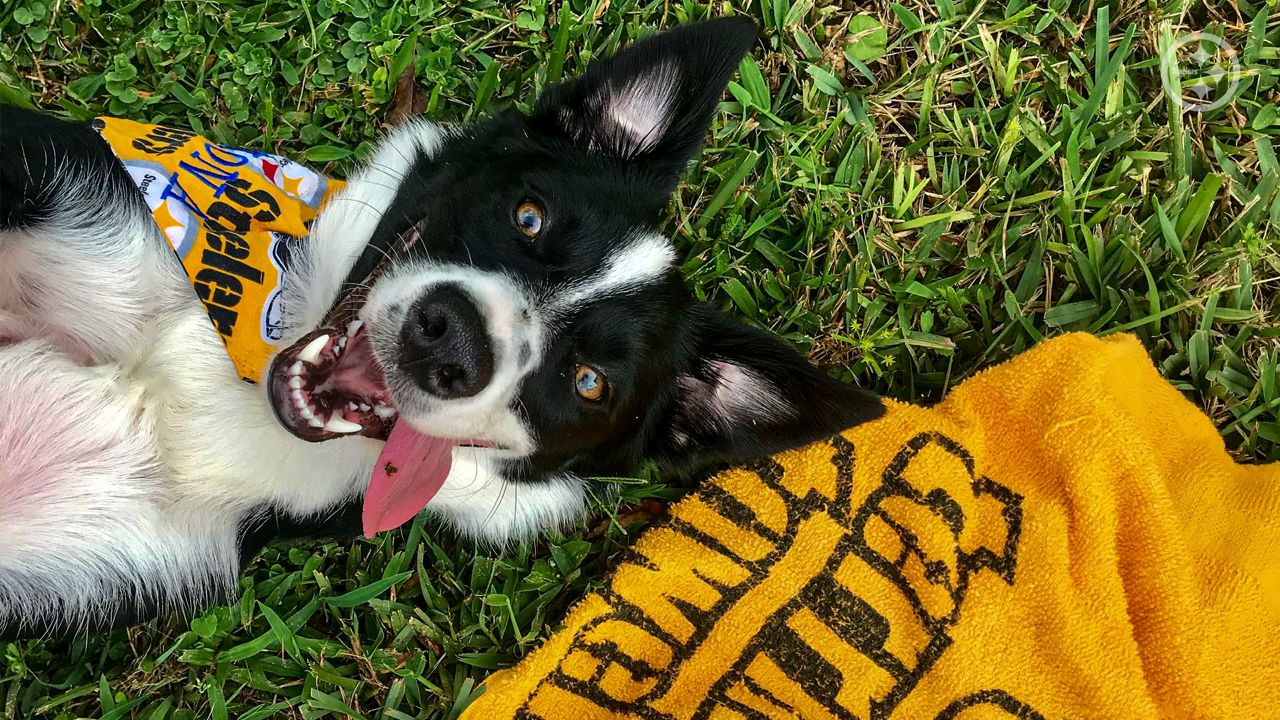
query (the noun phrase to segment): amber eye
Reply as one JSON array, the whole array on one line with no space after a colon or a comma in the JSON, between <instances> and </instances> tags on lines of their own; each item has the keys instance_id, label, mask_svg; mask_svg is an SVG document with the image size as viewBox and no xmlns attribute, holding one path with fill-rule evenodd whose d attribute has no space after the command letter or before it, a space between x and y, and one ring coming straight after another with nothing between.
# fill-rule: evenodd
<instances>
[{"instance_id":1,"label":"amber eye","mask_svg":"<svg viewBox=\"0 0 1280 720\"><path fill-rule=\"evenodd\" d=\"M530 238L536 237L541 231L544 219L544 210L539 204L530 200L524 200L516 209L514 216L515 223L524 235Z\"/></svg>"},{"instance_id":2,"label":"amber eye","mask_svg":"<svg viewBox=\"0 0 1280 720\"><path fill-rule=\"evenodd\" d=\"M603 375L590 366L584 365L578 365L575 374L575 389L579 396L588 401L597 402L603 399L607 388L607 381Z\"/></svg>"}]
</instances>

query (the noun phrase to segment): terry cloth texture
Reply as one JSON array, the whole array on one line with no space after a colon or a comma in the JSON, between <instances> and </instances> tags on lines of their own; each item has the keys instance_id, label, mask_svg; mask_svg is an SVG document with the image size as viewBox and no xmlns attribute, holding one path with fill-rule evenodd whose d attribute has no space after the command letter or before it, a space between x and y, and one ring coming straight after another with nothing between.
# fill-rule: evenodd
<instances>
[{"instance_id":1,"label":"terry cloth texture","mask_svg":"<svg viewBox=\"0 0 1280 720\"><path fill-rule=\"evenodd\" d=\"M1071 335L1058 338L968 381L932 410L896 403L885 417L818 444L720 475L674 508L671 521L644 534L600 591L577 605L561 630L516 668L493 675L465 719L536 718L581 720L611 718L739 720L749 718L1037 719L1042 718L1278 718L1280 714L1280 467L1234 464L1212 423L1159 376L1135 338Z\"/></svg>"},{"instance_id":2,"label":"terry cloth texture","mask_svg":"<svg viewBox=\"0 0 1280 720\"><path fill-rule=\"evenodd\" d=\"M163 234L173 247L242 378L258 382L283 335L281 295L291 244L306 236L316 213L344 185L280 156L218 145L191 131L104 117L94 120L94 125L137 185Z\"/></svg>"}]
</instances>

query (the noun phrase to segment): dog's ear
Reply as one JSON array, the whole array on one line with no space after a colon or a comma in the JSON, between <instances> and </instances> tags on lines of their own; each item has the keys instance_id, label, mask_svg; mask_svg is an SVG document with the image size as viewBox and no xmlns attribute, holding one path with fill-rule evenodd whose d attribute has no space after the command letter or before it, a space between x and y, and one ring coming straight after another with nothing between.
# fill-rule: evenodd
<instances>
[{"instance_id":1,"label":"dog's ear","mask_svg":"<svg viewBox=\"0 0 1280 720\"><path fill-rule=\"evenodd\" d=\"M702 304L691 309L692 330L689 335L694 362L677 379L673 412L659 430L652 456L662 468L683 471L718 463L736 463L763 457L833 435L844 429L880 417L885 409L876 395L835 379L812 365L791 346L770 333L737 320Z\"/></svg>"},{"instance_id":2,"label":"dog's ear","mask_svg":"<svg viewBox=\"0 0 1280 720\"><path fill-rule=\"evenodd\" d=\"M647 172L664 197L674 188L691 157L700 147L727 83L756 39L756 24L745 18L724 18L681 26L642 41L608 59L592 63L581 77L546 89L529 120L533 129L595 153L626 161L627 166Z\"/></svg>"}]
</instances>

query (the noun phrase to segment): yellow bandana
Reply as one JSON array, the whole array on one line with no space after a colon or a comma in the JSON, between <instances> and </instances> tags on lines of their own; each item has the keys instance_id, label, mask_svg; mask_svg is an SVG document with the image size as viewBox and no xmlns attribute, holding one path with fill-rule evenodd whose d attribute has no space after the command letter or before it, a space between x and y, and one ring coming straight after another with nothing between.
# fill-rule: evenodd
<instances>
[{"instance_id":1,"label":"yellow bandana","mask_svg":"<svg viewBox=\"0 0 1280 720\"><path fill-rule=\"evenodd\" d=\"M174 248L240 375L247 381L258 382L283 335L281 297L290 244L307 235L315 215L342 185L288 159L269 154L219 145L190 131L103 117L93 123L140 189L162 233Z\"/></svg>"}]
</instances>

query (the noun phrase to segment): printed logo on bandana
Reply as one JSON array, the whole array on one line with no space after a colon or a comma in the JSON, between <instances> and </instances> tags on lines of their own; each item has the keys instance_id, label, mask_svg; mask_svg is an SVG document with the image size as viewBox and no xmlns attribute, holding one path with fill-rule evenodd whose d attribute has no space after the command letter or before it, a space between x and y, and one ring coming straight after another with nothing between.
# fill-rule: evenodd
<instances>
[{"instance_id":1,"label":"printed logo on bandana","mask_svg":"<svg viewBox=\"0 0 1280 720\"><path fill-rule=\"evenodd\" d=\"M285 293L286 273L289 265L290 243L297 238L273 232L268 256L273 266L278 271L279 283L269 294L262 316L262 339L271 344L282 342L286 329L284 323L284 305L283 298Z\"/></svg>"},{"instance_id":2,"label":"printed logo on bandana","mask_svg":"<svg viewBox=\"0 0 1280 720\"><path fill-rule=\"evenodd\" d=\"M261 173L289 196L298 200L313 208L318 208L326 189L327 179L311 170L286 158L263 154L254 154L251 161Z\"/></svg>"},{"instance_id":3,"label":"printed logo on bandana","mask_svg":"<svg viewBox=\"0 0 1280 720\"><path fill-rule=\"evenodd\" d=\"M148 161L122 161L126 169L143 195L159 228L180 258L185 258L193 246L196 235L196 224L189 209L176 198L165 196L170 174L162 165Z\"/></svg>"},{"instance_id":4,"label":"printed logo on bandana","mask_svg":"<svg viewBox=\"0 0 1280 720\"><path fill-rule=\"evenodd\" d=\"M243 379L256 382L284 335L282 297L290 243L306 235L319 209L342 185L290 160L270 154L218 145L190 131L101 117L94 124L141 191L159 228L173 247Z\"/></svg>"}]
</instances>

